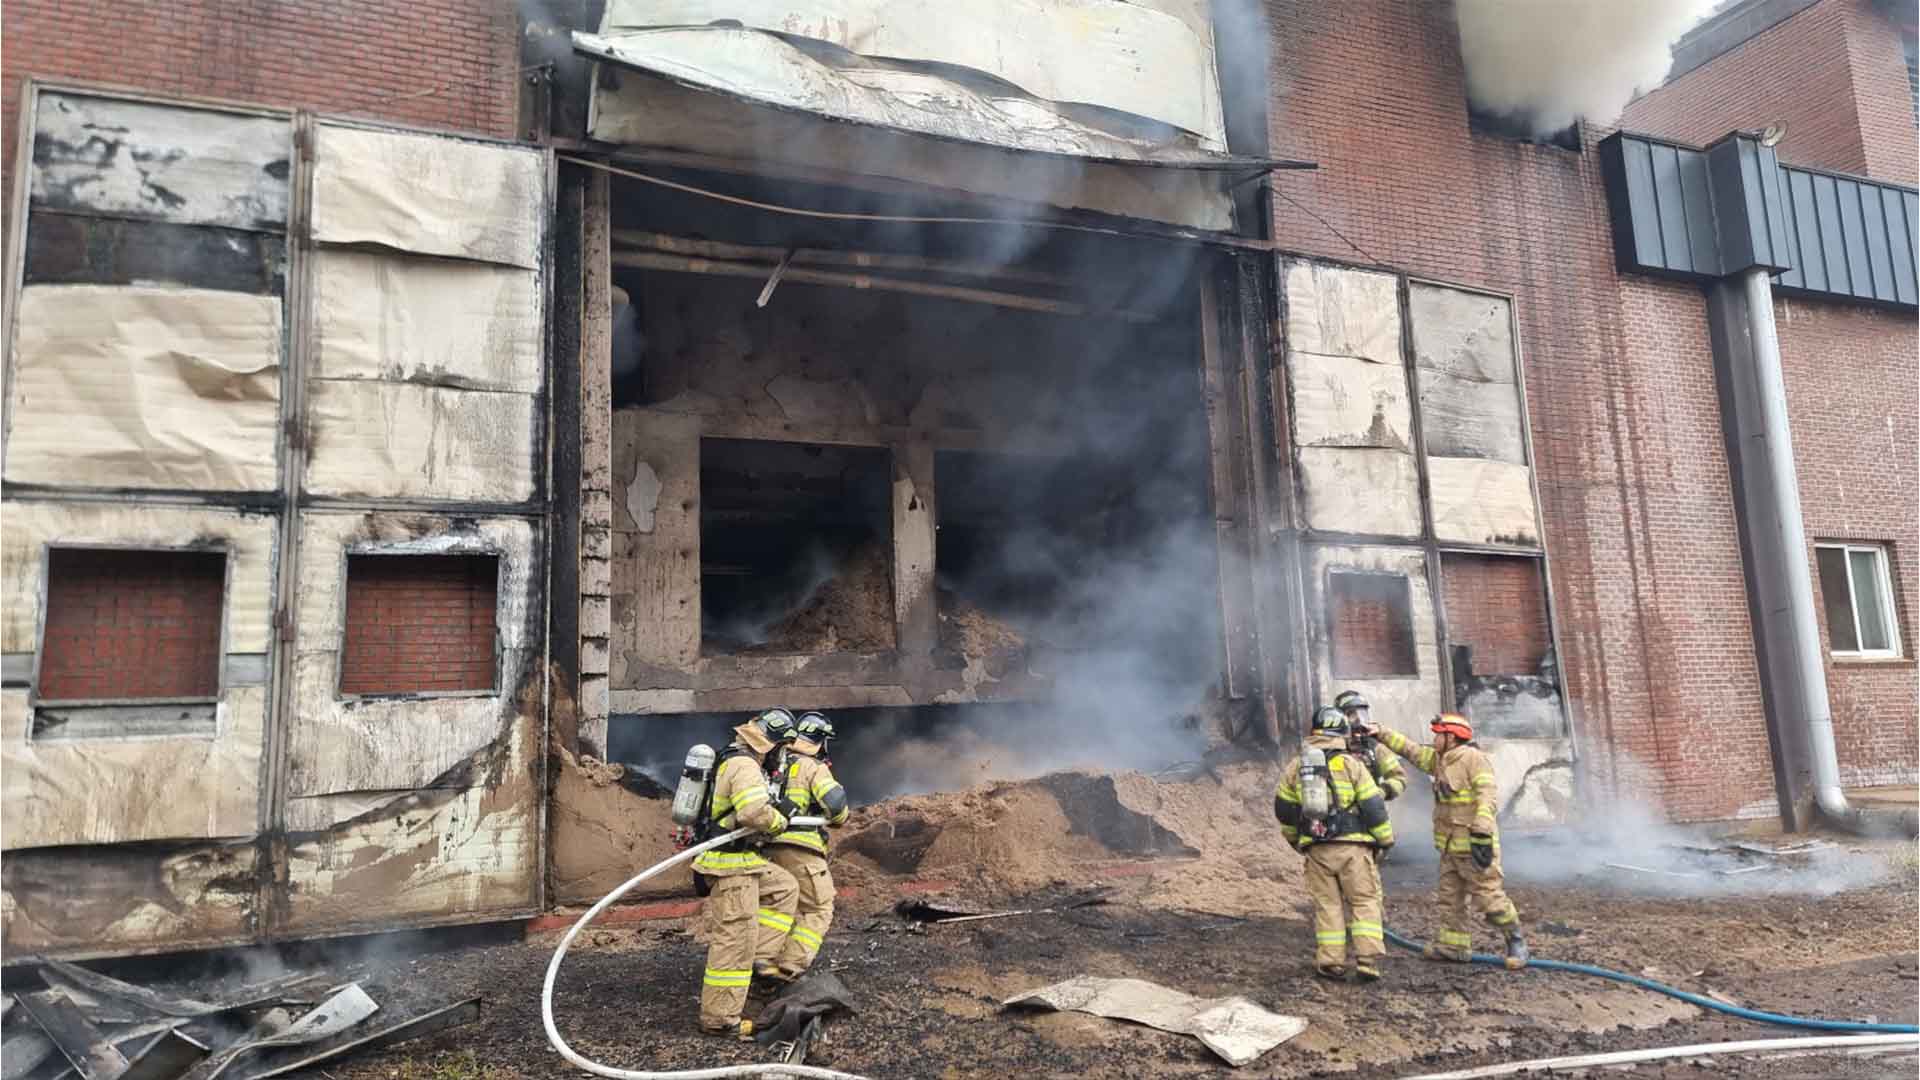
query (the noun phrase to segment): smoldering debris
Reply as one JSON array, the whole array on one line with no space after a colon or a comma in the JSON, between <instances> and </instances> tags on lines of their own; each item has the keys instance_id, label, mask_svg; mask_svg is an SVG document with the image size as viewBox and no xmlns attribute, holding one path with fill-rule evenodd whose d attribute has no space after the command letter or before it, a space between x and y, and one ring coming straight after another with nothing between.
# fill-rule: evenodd
<instances>
[{"instance_id":1,"label":"smoldering debris","mask_svg":"<svg viewBox=\"0 0 1920 1080\"><path fill-rule=\"evenodd\" d=\"M1635 94L1657 88L1672 64L1672 43L1713 9L1715 0L1620 0L1605 4L1582 0L1459 0L1455 7L1470 101L1480 112L1510 118L1539 135L1557 131L1581 119L1598 124L1611 124Z\"/></svg>"},{"instance_id":2,"label":"smoldering debris","mask_svg":"<svg viewBox=\"0 0 1920 1080\"><path fill-rule=\"evenodd\" d=\"M43 990L20 990L0 1021L6 1080L55 1080L76 1074L83 1080L261 1080L477 1021L481 1000L473 998L408 1003L403 1009L383 1008L358 981L341 982L325 971L291 972L251 981L212 980L145 987L56 959L37 969Z\"/></svg>"}]
</instances>

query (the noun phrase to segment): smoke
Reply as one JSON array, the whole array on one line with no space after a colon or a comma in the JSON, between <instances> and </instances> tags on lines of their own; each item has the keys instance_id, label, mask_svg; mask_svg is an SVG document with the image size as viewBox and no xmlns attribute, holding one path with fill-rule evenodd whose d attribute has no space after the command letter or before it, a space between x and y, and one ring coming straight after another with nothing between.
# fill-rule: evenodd
<instances>
[{"instance_id":1,"label":"smoke","mask_svg":"<svg viewBox=\"0 0 1920 1080\"><path fill-rule=\"evenodd\" d=\"M1478 111L1509 118L1536 134L1555 132L1581 119L1596 124L1611 124L1636 94L1657 87L1671 66L1673 42L1713 10L1716 0L1615 0L1605 3L1588 0L1457 0L1456 13L1470 101Z\"/></svg>"}]
</instances>

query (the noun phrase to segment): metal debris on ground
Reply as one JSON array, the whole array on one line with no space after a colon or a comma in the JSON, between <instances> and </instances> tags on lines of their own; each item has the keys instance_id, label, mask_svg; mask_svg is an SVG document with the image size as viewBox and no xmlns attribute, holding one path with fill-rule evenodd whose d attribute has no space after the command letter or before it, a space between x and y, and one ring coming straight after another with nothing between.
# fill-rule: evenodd
<instances>
[{"instance_id":1,"label":"metal debris on ground","mask_svg":"<svg viewBox=\"0 0 1920 1080\"><path fill-rule=\"evenodd\" d=\"M852 995L840 978L829 970L823 971L816 968L795 981L765 1006L755 1021L756 1041L771 1046L778 1061L788 1064L803 1064L810 1048L823 1037L823 1018L837 1010L854 1011Z\"/></svg>"},{"instance_id":2,"label":"metal debris on ground","mask_svg":"<svg viewBox=\"0 0 1920 1080\"><path fill-rule=\"evenodd\" d=\"M895 905L895 913L912 924L926 924L941 925L1041 914L1056 914L1104 903L1117 891L1112 887L1098 887L1079 892L1038 907L988 912L984 912L946 906L919 899L901 901Z\"/></svg>"},{"instance_id":3,"label":"metal debris on ground","mask_svg":"<svg viewBox=\"0 0 1920 1080\"><path fill-rule=\"evenodd\" d=\"M1175 1033L1193 1035L1219 1057L1236 1067L1251 1063L1276 1046L1300 1034L1308 1025L1306 1019L1273 1013L1241 996L1202 999L1145 980L1080 976L1013 997L1002 1003L1002 1008L1029 1007L1081 1012L1103 1017L1127 1020Z\"/></svg>"},{"instance_id":4,"label":"metal debris on ground","mask_svg":"<svg viewBox=\"0 0 1920 1080\"><path fill-rule=\"evenodd\" d=\"M198 987L188 994L132 984L71 963L50 960L37 971L46 989L11 993L0 1015L0 1072L6 1080L262 1080L298 1069L478 1020L479 998L462 1000L389 1021L373 1020L380 1007L357 982L328 987L323 974L307 973L222 989Z\"/></svg>"}]
</instances>

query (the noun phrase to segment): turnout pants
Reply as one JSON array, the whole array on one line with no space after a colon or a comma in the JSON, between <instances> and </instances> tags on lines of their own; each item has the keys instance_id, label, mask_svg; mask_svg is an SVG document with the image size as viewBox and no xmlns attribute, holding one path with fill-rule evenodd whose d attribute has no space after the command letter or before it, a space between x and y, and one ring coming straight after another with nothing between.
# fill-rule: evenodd
<instances>
[{"instance_id":1,"label":"turnout pants","mask_svg":"<svg viewBox=\"0 0 1920 1080\"><path fill-rule=\"evenodd\" d=\"M712 890L704 903L705 927L709 944L700 1002L700 1025L712 1029L737 1027L751 983L757 929L779 927L782 933L791 927L798 889L792 875L777 865L770 864L750 872L712 878Z\"/></svg>"},{"instance_id":2,"label":"turnout pants","mask_svg":"<svg viewBox=\"0 0 1920 1080\"><path fill-rule=\"evenodd\" d=\"M1442 854L1437 890L1440 924L1435 943L1444 951L1463 953L1472 951L1468 917L1469 907L1491 925L1504 933L1518 929L1519 921L1517 910L1504 891L1500 855L1496 852L1492 865L1483 871L1473 861L1470 854L1450 853Z\"/></svg>"},{"instance_id":3,"label":"turnout pants","mask_svg":"<svg viewBox=\"0 0 1920 1080\"><path fill-rule=\"evenodd\" d=\"M790 932L782 934L766 927L761 930L755 957L756 963L774 963L786 977L796 977L807 970L816 957L832 921L836 892L826 856L809 849L788 844L773 844L766 849L766 855L774 864L790 874L797 884L797 901Z\"/></svg>"},{"instance_id":4,"label":"turnout pants","mask_svg":"<svg viewBox=\"0 0 1920 1080\"><path fill-rule=\"evenodd\" d=\"M1354 843L1319 843L1305 849L1305 885L1313 906L1316 943L1315 961L1316 967L1342 967L1345 963L1350 938L1356 964L1375 968L1384 952L1382 889L1371 846ZM1352 914L1349 920L1345 910L1350 906Z\"/></svg>"}]
</instances>

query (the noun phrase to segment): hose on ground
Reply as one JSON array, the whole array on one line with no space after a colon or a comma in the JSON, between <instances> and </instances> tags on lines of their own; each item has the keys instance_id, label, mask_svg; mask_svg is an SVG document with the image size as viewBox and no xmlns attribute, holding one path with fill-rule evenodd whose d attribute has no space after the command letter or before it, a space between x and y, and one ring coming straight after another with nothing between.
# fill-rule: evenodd
<instances>
[{"instance_id":1,"label":"hose on ground","mask_svg":"<svg viewBox=\"0 0 1920 1080\"><path fill-rule=\"evenodd\" d=\"M1880 1049L1884 1051L1920 1046L1920 1037L1903 1035L1847 1035L1768 1039L1674 1046L1538 1059L1408 1077L1404 1080L1484 1080L1533 1072L1557 1072L1561 1070L1595 1067L1606 1067L1672 1059L1744 1054L1774 1054L1837 1050L1849 1052Z\"/></svg>"},{"instance_id":2,"label":"hose on ground","mask_svg":"<svg viewBox=\"0 0 1920 1080\"><path fill-rule=\"evenodd\" d=\"M575 1051L561 1036L556 1026L553 1003L557 974L568 949L581 931L603 912L636 886L660 873L710 850L754 832L744 827L698 845L692 846L632 877L586 911L560 940L547 968L541 998L542 1019L548 1041L565 1060L582 1070L615 1080L731 1080L735 1078L771 1076L792 1077L801 1080L865 1080L857 1075L818 1067L776 1063L759 1063L684 1070L660 1071L622 1069L596 1062ZM790 828L819 828L827 825L823 818L799 817L791 820Z\"/></svg>"},{"instance_id":3,"label":"hose on ground","mask_svg":"<svg viewBox=\"0 0 1920 1080\"><path fill-rule=\"evenodd\" d=\"M1636 986L1670 996L1697 1006L1747 1020L1818 1031L1907 1035L1920 1034L1920 1026L1809 1018L1761 1011L1729 1004L1639 976L1591 965L1537 958L1528 962L1528 968L1583 974ZM1384 932L1387 939L1399 947L1417 952L1424 948L1421 944L1389 929ZM1473 963L1504 966L1504 957L1475 952L1470 956Z\"/></svg>"}]
</instances>

